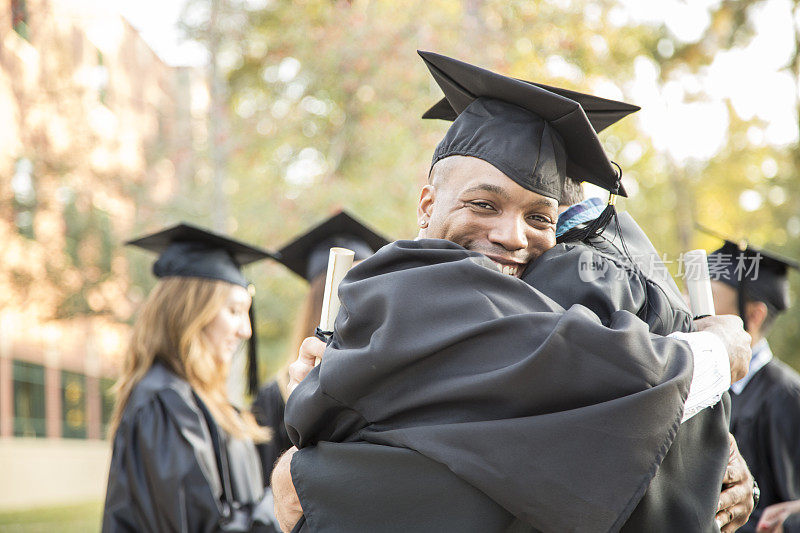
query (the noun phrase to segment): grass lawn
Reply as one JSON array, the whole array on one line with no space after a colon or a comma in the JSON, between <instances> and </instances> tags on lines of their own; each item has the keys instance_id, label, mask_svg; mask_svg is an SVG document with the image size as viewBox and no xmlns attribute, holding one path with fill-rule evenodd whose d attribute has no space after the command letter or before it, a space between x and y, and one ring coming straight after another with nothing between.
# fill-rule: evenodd
<instances>
[{"instance_id":1,"label":"grass lawn","mask_svg":"<svg viewBox=\"0 0 800 533\"><path fill-rule=\"evenodd\" d=\"M0 511L0 533L49 533L53 532L74 533L88 533L100 531L103 502L92 502L76 505L52 507L46 507L14 511Z\"/></svg>"}]
</instances>

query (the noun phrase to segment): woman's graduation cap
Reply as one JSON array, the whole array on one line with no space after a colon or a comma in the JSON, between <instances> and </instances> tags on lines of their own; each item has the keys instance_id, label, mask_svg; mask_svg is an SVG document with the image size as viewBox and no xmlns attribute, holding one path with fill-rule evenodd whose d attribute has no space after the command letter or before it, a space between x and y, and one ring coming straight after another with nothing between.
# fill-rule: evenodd
<instances>
[{"instance_id":1,"label":"woman's graduation cap","mask_svg":"<svg viewBox=\"0 0 800 533\"><path fill-rule=\"evenodd\" d=\"M526 189L559 200L564 177L595 184L617 195L626 196L620 173L616 171L604 151L596 133L627 115L640 109L633 105L511 78L435 53L418 51L445 96L445 100L438 102L422 117L452 120L452 125L434 153L433 163L451 155L466 155L480 158L488 162Z\"/></svg>"},{"instance_id":2,"label":"woman's graduation cap","mask_svg":"<svg viewBox=\"0 0 800 533\"><path fill-rule=\"evenodd\" d=\"M328 265L329 251L331 247L342 247L355 251L355 260L364 260L389 242L389 241L346 212L342 211L320 223L305 233L299 236L275 253L275 259L303 278L310 282L326 271Z\"/></svg>"},{"instance_id":3,"label":"woman's graduation cap","mask_svg":"<svg viewBox=\"0 0 800 533\"><path fill-rule=\"evenodd\" d=\"M265 250L183 222L175 226L129 241L125 243L159 254L158 258L153 265L153 273L157 278L172 277L192 277L223 281L244 287L252 292L252 287L241 272L241 267L272 256ZM248 387L251 394L257 392L258 384L257 355L256 350L257 341L254 316L254 305L250 305L250 317L252 332L248 345Z\"/></svg>"},{"instance_id":4,"label":"woman's graduation cap","mask_svg":"<svg viewBox=\"0 0 800 533\"><path fill-rule=\"evenodd\" d=\"M745 320L744 306L746 297L752 300L763 302L774 312L783 312L789 305L789 288L787 276L789 267L800 270L800 263L792 259L754 247L745 240L734 241L704 227L696 225L701 232L724 240L723 246L707 255L711 278L722 282L737 290L739 300L738 304L740 317Z\"/></svg>"}]
</instances>

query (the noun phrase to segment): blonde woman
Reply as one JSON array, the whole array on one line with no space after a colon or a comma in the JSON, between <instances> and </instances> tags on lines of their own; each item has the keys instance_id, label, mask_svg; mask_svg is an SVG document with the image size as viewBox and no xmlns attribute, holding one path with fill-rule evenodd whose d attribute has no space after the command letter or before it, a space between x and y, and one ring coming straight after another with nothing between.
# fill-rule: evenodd
<instances>
[{"instance_id":1,"label":"blonde woman","mask_svg":"<svg viewBox=\"0 0 800 533\"><path fill-rule=\"evenodd\" d=\"M111 423L113 447L103 519L103 531L179 531L184 532L245 531L278 531L272 512L272 498L263 481L254 443L269 441L269 430L259 427L250 413L237 411L226 398L226 381L231 357L252 333L249 312L252 297L239 267L269 256L266 252L192 226L183 224L129 243L161 254L152 270L160 280L140 309L117 388L117 402Z\"/></svg>"},{"instance_id":2,"label":"blonde woman","mask_svg":"<svg viewBox=\"0 0 800 533\"><path fill-rule=\"evenodd\" d=\"M386 244L387 240L353 217L348 213L343 211L322 222L304 234L298 237L278 251L275 258L294 272L308 281L309 290L295 325L287 361L274 380L260 389L251 409L259 423L272 431L274 438L269 442L258 445L258 452L261 458L265 482L270 483L270 474L277 458L292 445L284 425L284 411L288 393L288 365L296 360L302 341L313 334L320 320L329 251L331 247L340 246L354 250L356 262L365 259Z\"/></svg>"}]
</instances>

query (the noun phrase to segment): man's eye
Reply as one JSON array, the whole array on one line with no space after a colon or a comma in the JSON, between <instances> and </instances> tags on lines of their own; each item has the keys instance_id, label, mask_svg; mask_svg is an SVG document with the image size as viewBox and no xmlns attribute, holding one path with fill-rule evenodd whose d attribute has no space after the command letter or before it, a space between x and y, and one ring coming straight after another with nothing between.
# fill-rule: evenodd
<instances>
[{"instance_id":1,"label":"man's eye","mask_svg":"<svg viewBox=\"0 0 800 533\"><path fill-rule=\"evenodd\" d=\"M552 224L552 220L548 216L542 215L532 215L528 218L536 222L548 224Z\"/></svg>"},{"instance_id":2,"label":"man's eye","mask_svg":"<svg viewBox=\"0 0 800 533\"><path fill-rule=\"evenodd\" d=\"M494 208L490 203L481 201L474 201L470 204L481 209L489 210L493 210Z\"/></svg>"}]
</instances>

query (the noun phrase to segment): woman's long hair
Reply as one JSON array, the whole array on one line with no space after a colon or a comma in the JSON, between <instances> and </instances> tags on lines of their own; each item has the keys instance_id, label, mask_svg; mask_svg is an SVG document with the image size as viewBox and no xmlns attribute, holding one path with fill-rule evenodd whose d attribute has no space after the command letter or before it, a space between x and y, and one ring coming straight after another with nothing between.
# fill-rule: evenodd
<instances>
[{"instance_id":1,"label":"woman's long hair","mask_svg":"<svg viewBox=\"0 0 800 533\"><path fill-rule=\"evenodd\" d=\"M183 277L169 277L159 281L141 308L133 328L121 375L115 386L117 398L109 429L110 437L115 434L133 389L158 360L182 379L186 380L206 405L215 421L229 434L238 438L248 437L258 442L269 440L269 430L258 426L250 412L238 412L228 401L226 386L229 366L212 348L204 328L212 322L227 301L232 285L223 281Z\"/></svg>"}]
</instances>

